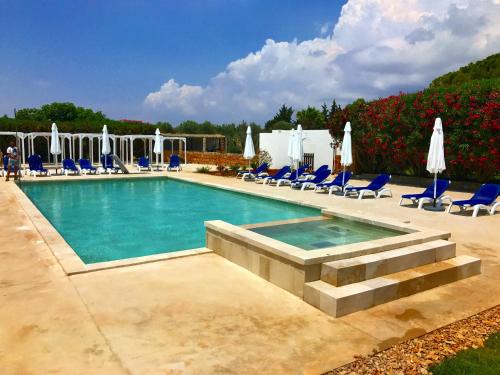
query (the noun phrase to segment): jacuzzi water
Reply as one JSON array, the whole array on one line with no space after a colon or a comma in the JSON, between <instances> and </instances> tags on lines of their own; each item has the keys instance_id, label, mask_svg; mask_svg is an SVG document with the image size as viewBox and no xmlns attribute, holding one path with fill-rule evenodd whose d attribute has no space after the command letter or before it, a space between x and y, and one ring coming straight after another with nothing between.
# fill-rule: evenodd
<instances>
[{"instance_id":1,"label":"jacuzzi water","mask_svg":"<svg viewBox=\"0 0 500 375\"><path fill-rule=\"evenodd\" d=\"M85 263L93 263L196 248L205 246L205 234L204 221L213 220L221 220L237 225L308 217L320 215L320 210L283 202L166 178L122 178L53 182L22 182L21 188L31 200Z\"/></svg>"},{"instance_id":2,"label":"jacuzzi water","mask_svg":"<svg viewBox=\"0 0 500 375\"><path fill-rule=\"evenodd\" d=\"M389 237L400 235L405 233L396 230L348 219L340 218L335 218L322 220L306 221L299 223L293 223L260 227L249 229L255 232L306 250L312 250L343 245Z\"/></svg>"}]
</instances>

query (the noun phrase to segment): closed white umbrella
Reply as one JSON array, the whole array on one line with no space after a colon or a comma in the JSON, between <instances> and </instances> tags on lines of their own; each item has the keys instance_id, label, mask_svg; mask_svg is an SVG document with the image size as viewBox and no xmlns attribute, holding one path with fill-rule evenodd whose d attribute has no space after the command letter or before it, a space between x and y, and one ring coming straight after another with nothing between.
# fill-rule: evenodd
<instances>
[{"instance_id":1,"label":"closed white umbrella","mask_svg":"<svg viewBox=\"0 0 500 375\"><path fill-rule=\"evenodd\" d=\"M157 169L158 171L158 155L162 153L162 142L160 132L161 131L157 128L155 132L154 146L153 151L156 155L156 159Z\"/></svg>"},{"instance_id":2,"label":"closed white umbrella","mask_svg":"<svg viewBox=\"0 0 500 375\"><path fill-rule=\"evenodd\" d=\"M252 132L250 124L247 128L246 135L245 147L244 150L243 157L248 160L249 166L250 169L250 161L255 155L255 151L252 136Z\"/></svg>"},{"instance_id":3,"label":"closed white umbrella","mask_svg":"<svg viewBox=\"0 0 500 375\"><path fill-rule=\"evenodd\" d=\"M295 137L296 131L292 128L289 133L288 146L287 156L290 158L291 164L293 164L293 150L295 139Z\"/></svg>"},{"instance_id":4,"label":"closed white umbrella","mask_svg":"<svg viewBox=\"0 0 500 375\"><path fill-rule=\"evenodd\" d=\"M343 167L343 173L344 171L342 182L342 186L344 186L344 178L346 167L351 165L353 160L352 159L352 151L351 128L351 122L346 122L344 129L344 135L342 143L341 156L341 164Z\"/></svg>"},{"instance_id":5,"label":"closed white umbrella","mask_svg":"<svg viewBox=\"0 0 500 375\"><path fill-rule=\"evenodd\" d=\"M294 138L294 143L292 152L293 156L293 161L297 163L297 168L299 164L303 159L303 143L302 126L299 124L296 131Z\"/></svg>"},{"instance_id":6,"label":"closed white umbrella","mask_svg":"<svg viewBox=\"0 0 500 375\"><path fill-rule=\"evenodd\" d=\"M50 153L55 156L54 157L54 164L57 165L57 155L61 154L61 147L56 123L53 123L52 126L51 130L51 134Z\"/></svg>"},{"instance_id":7,"label":"closed white umbrella","mask_svg":"<svg viewBox=\"0 0 500 375\"><path fill-rule=\"evenodd\" d=\"M434 174L434 202L433 207L436 208L436 198L437 200L436 192L437 174L440 173L446 169L444 154L444 137L441 118L437 117L435 121L429 149L426 168L429 172Z\"/></svg>"},{"instance_id":8,"label":"closed white umbrella","mask_svg":"<svg viewBox=\"0 0 500 375\"><path fill-rule=\"evenodd\" d=\"M110 142L109 137L107 126L108 125L104 125L103 127L102 134L102 147L101 152L103 155L107 155L110 154L111 150Z\"/></svg>"}]
</instances>

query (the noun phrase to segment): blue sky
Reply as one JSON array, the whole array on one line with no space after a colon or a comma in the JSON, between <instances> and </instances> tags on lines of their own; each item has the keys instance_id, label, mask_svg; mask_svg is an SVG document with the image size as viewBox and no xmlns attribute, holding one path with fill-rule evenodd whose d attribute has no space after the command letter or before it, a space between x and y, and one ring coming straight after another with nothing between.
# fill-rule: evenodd
<instances>
[{"instance_id":1,"label":"blue sky","mask_svg":"<svg viewBox=\"0 0 500 375\"><path fill-rule=\"evenodd\" d=\"M298 109L311 105L318 106L334 98L343 105L361 97L369 99L425 88L436 76L500 51L500 5L493 0L331 0L289 1L269 0L87 1L44 1L0 0L0 114L13 112L13 108L33 107L56 101L68 101L103 112L111 117L178 123L187 119L223 122L255 121L262 124L284 103Z\"/></svg>"},{"instance_id":2,"label":"blue sky","mask_svg":"<svg viewBox=\"0 0 500 375\"><path fill-rule=\"evenodd\" d=\"M308 1L242 0L116 1L20 1L1 0L0 5L0 113L12 114L13 108L36 106L53 101L72 101L81 105L103 110L108 115L117 118L149 117L141 105L145 96L171 77L197 85L204 85L230 62L260 48L268 37L278 40L309 39L321 34L321 26L338 18L342 1L322 0Z\"/></svg>"}]
</instances>

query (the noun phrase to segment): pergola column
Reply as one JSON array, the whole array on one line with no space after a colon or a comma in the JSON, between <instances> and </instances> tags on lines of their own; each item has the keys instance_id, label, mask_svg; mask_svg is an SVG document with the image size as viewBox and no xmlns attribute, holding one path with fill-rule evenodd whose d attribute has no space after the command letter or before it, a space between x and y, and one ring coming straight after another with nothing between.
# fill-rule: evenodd
<instances>
[{"instance_id":1,"label":"pergola column","mask_svg":"<svg viewBox=\"0 0 500 375\"><path fill-rule=\"evenodd\" d=\"M47 158L48 156L47 162L50 163L50 139L49 137L45 137L45 138L47 141L47 147L48 153Z\"/></svg>"},{"instance_id":2,"label":"pergola column","mask_svg":"<svg viewBox=\"0 0 500 375\"><path fill-rule=\"evenodd\" d=\"M202 152L206 152L206 137L203 137L202 140Z\"/></svg>"},{"instance_id":3,"label":"pergola column","mask_svg":"<svg viewBox=\"0 0 500 375\"><path fill-rule=\"evenodd\" d=\"M183 164L187 164L187 140L188 139L184 138L184 159L185 163Z\"/></svg>"}]
</instances>

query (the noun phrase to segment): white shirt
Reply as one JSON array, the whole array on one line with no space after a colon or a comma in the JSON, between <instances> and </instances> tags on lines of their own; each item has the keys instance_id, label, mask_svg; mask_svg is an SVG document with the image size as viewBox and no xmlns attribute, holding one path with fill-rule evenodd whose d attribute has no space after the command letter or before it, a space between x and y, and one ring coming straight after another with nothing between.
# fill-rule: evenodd
<instances>
[{"instance_id":1,"label":"white shirt","mask_svg":"<svg viewBox=\"0 0 500 375\"><path fill-rule=\"evenodd\" d=\"M14 147L9 146L7 149L7 153L9 156L9 157L11 156L15 158L17 158L17 149L18 148Z\"/></svg>"}]
</instances>

